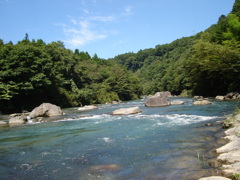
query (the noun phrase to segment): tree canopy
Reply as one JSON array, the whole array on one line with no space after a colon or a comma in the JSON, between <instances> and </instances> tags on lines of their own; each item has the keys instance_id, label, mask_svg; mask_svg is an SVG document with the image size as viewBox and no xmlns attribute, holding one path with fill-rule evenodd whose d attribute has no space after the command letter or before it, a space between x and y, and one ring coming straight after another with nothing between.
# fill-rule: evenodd
<instances>
[{"instance_id":1,"label":"tree canopy","mask_svg":"<svg viewBox=\"0 0 240 180\"><path fill-rule=\"evenodd\" d=\"M106 103L115 100L129 100L138 98L141 94L141 88L137 78L123 67L120 67L115 63L99 58L96 54L92 57L86 52L81 52L78 50L73 51L66 49L61 41L46 44L42 39L29 41L29 36L26 34L25 38L16 44L0 42L0 111L4 113L25 110L29 110L43 102L51 102L63 107L78 106L96 103Z\"/></svg>"}]
</instances>

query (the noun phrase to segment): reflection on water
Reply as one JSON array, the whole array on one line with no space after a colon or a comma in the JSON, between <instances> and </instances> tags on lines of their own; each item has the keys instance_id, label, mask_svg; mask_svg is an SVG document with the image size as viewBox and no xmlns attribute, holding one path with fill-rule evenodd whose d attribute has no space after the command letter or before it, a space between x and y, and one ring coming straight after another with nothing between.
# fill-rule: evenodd
<instances>
[{"instance_id":1,"label":"reflection on water","mask_svg":"<svg viewBox=\"0 0 240 180\"><path fill-rule=\"evenodd\" d=\"M0 179L134 179L196 179L203 176L213 175L217 173L207 163L207 159L214 157L212 151L216 146L215 142L218 136L217 133L222 131L219 121L223 120L226 115L234 111L235 107L239 102L222 102L214 101L213 105L203 106L192 106L192 99L188 98L183 98L180 100L186 101L184 105L173 106L157 108L148 108L144 107L143 101L133 101L115 105L101 105L97 110L86 112L80 112L75 108L65 109L66 116L56 119L51 119L50 122L38 123L32 123L23 126L7 127L0 128ZM113 110L124 107L131 107L138 106L143 110L141 114L126 116L115 116L109 115ZM210 122L215 125L208 127L203 125Z\"/></svg>"}]
</instances>

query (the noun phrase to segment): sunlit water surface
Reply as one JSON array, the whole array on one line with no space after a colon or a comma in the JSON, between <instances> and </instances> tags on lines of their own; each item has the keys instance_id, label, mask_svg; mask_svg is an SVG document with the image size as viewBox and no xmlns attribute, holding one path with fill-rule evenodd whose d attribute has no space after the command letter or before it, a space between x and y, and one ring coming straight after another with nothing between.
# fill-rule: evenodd
<instances>
[{"instance_id":1,"label":"sunlit water surface","mask_svg":"<svg viewBox=\"0 0 240 180\"><path fill-rule=\"evenodd\" d=\"M217 147L215 142L223 130L221 128L220 122L225 119L227 115L233 112L239 103L238 101L212 101L213 105L201 106L192 106L193 100L189 98L172 98L172 100L183 100L186 104L165 107L151 108L145 107L143 100L127 102L116 105L99 105L99 109L86 112L79 112L77 108L63 109L68 114L60 119L53 119L49 122L39 123L31 123L24 125L11 127L7 126L0 127L0 179L114 179L131 179L135 180L140 179L197 179L201 177L218 173L208 165L207 159L215 157L211 150ZM132 107L139 106L143 113L126 116L113 116L109 114L114 110L121 108ZM205 126L206 123L212 123L214 126Z\"/></svg>"}]
</instances>

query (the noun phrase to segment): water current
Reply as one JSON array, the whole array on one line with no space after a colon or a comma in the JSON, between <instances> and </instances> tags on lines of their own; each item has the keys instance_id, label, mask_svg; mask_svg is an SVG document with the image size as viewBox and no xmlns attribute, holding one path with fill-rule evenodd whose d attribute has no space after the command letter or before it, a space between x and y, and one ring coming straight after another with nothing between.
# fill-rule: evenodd
<instances>
[{"instance_id":1,"label":"water current","mask_svg":"<svg viewBox=\"0 0 240 180\"><path fill-rule=\"evenodd\" d=\"M213 105L199 106L192 106L193 99L189 98L173 98L170 100L183 100L185 105L175 105L164 107L149 108L144 106L144 100L132 101L114 105L99 105L98 109L86 112L81 112L74 108L64 109L66 115L60 119L49 119L48 122L36 123L29 123L25 125L11 127L7 126L0 127L0 179L17 179L22 180L43 179L45 180L60 179L105 179L113 180L124 179L139 180L152 179L197 179L205 176L217 174L217 171L208 165L207 160L215 156L212 150L217 147L216 142L222 132L221 123L229 114L233 113L237 106L240 105L239 101L216 101L212 100ZM121 108L134 107L139 106L143 113L132 115L112 116L111 111ZM211 123L213 126L205 126L206 123Z\"/></svg>"}]
</instances>

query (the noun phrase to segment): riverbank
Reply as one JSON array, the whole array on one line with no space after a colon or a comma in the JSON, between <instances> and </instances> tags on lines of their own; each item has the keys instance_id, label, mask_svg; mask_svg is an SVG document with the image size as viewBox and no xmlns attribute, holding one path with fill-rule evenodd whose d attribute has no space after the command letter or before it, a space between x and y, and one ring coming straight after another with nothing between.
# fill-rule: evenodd
<instances>
[{"instance_id":1,"label":"riverbank","mask_svg":"<svg viewBox=\"0 0 240 180\"><path fill-rule=\"evenodd\" d=\"M219 174L225 177L223 177L217 176L219 177L211 177L201 178L200 180L224 179L228 179L229 178L234 180L238 180L240 177L240 110L237 110L233 115L229 117L224 121L223 126L225 128L229 128L224 132L224 136L223 139L228 141L227 142L226 144L216 149L216 153L218 154L217 159L212 161L215 166L219 168L220 172Z\"/></svg>"}]
</instances>

